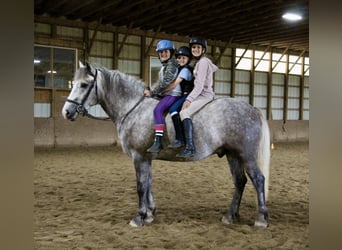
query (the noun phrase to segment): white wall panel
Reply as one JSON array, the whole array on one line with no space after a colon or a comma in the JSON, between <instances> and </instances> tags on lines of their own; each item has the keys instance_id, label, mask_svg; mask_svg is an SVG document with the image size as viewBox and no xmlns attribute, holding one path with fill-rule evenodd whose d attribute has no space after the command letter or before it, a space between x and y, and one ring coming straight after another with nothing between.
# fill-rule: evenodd
<instances>
[{"instance_id":1,"label":"white wall panel","mask_svg":"<svg viewBox=\"0 0 342 250\"><path fill-rule=\"evenodd\" d=\"M130 35L129 34L126 38L125 43L138 44L140 44L140 40L141 40L140 36ZM122 42L126 35L124 34L119 34L118 37L118 39L120 43ZM157 43L159 41L158 39Z\"/></svg>"},{"instance_id":2,"label":"white wall panel","mask_svg":"<svg viewBox=\"0 0 342 250\"><path fill-rule=\"evenodd\" d=\"M90 63L97 63L103 66L109 68L107 69L112 69L113 65L113 60L112 58L108 58L92 57L90 55L89 59L88 59Z\"/></svg>"},{"instance_id":3,"label":"white wall panel","mask_svg":"<svg viewBox=\"0 0 342 250\"><path fill-rule=\"evenodd\" d=\"M299 111L297 110L288 110L287 117L288 120L298 120L299 118Z\"/></svg>"},{"instance_id":4,"label":"white wall panel","mask_svg":"<svg viewBox=\"0 0 342 250\"><path fill-rule=\"evenodd\" d=\"M34 26L34 31L40 33L51 34L51 25L47 24L39 23L35 23Z\"/></svg>"},{"instance_id":5,"label":"white wall panel","mask_svg":"<svg viewBox=\"0 0 342 250\"><path fill-rule=\"evenodd\" d=\"M254 87L254 95L257 96L264 96L266 99L267 95L267 85L263 84L255 84Z\"/></svg>"},{"instance_id":6,"label":"white wall panel","mask_svg":"<svg viewBox=\"0 0 342 250\"><path fill-rule=\"evenodd\" d=\"M297 99L289 98L288 101L288 108L291 109L299 109L300 104L299 99Z\"/></svg>"},{"instance_id":7,"label":"white wall panel","mask_svg":"<svg viewBox=\"0 0 342 250\"><path fill-rule=\"evenodd\" d=\"M94 41L90 53L93 56L105 56L112 57L113 55L113 44L111 43L104 42Z\"/></svg>"},{"instance_id":8,"label":"white wall panel","mask_svg":"<svg viewBox=\"0 0 342 250\"><path fill-rule=\"evenodd\" d=\"M113 41L113 37L114 37L112 32L107 32L97 31L96 33L95 40L99 40L108 41L112 42ZM89 30L89 37L92 38L95 31L93 30Z\"/></svg>"},{"instance_id":9,"label":"white wall panel","mask_svg":"<svg viewBox=\"0 0 342 250\"><path fill-rule=\"evenodd\" d=\"M284 85L285 77L285 75L283 74L277 74L273 73L272 76L272 83L275 85Z\"/></svg>"},{"instance_id":10,"label":"white wall panel","mask_svg":"<svg viewBox=\"0 0 342 250\"><path fill-rule=\"evenodd\" d=\"M303 114L303 120L309 120L309 111L305 111L304 109Z\"/></svg>"},{"instance_id":11,"label":"white wall panel","mask_svg":"<svg viewBox=\"0 0 342 250\"><path fill-rule=\"evenodd\" d=\"M289 97L293 97L298 98L300 97L300 88L298 87L290 87L289 85L288 89L288 93Z\"/></svg>"},{"instance_id":12,"label":"white wall panel","mask_svg":"<svg viewBox=\"0 0 342 250\"><path fill-rule=\"evenodd\" d=\"M118 69L123 72L128 73L126 74L139 75L140 73L140 63L139 61L127 60L118 60Z\"/></svg>"},{"instance_id":13,"label":"white wall panel","mask_svg":"<svg viewBox=\"0 0 342 250\"><path fill-rule=\"evenodd\" d=\"M283 109L284 105L284 102L282 98L272 98L272 110L273 108L276 109Z\"/></svg>"},{"instance_id":14,"label":"white wall panel","mask_svg":"<svg viewBox=\"0 0 342 250\"><path fill-rule=\"evenodd\" d=\"M62 26L58 26L57 25L56 30L57 35L62 36L74 37L81 38L83 37L83 30L79 28L68 27Z\"/></svg>"},{"instance_id":15,"label":"white wall panel","mask_svg":"<svg viewBox=\"0 0 342 250\"><path fill-rule=\"evenodd\" d=\"M231 81L231 71L227 69L219 69L219 70L215 72L215 80L227 81Z\"/></svg>"},{"instance_id":16,"label":"white wall panel","mask_svg":"<svg viewBox=\"0 0 342 250\"><path fill-rule=\"evenodd\" d=\"M268 85L267 84L267 79L268 77L267 73L261 72L255 72L254 75L254 82L256 83L260 83Z\"/></svg>"},{"instance_id":17,"label":"white wall panel","mask_svg":"<svg viewBox=\"0 0 342 250\"><path fill-rule=\"evenodd\" d=\"M272 86L272 96L275 97L283 97L284 95L284 86Z\"/></svg>"},{"instance_id":18,"label":"white wall panel","mask_svg":"<svg viewBox=\"0 0 342 250\"><path fill-rule=\"evenodd\" d=\"M231 83L223 82L216 81L214 86L214 90L215 94L217 94L230 95Z\"/></svg>"},{"instance_id":19,"label":"white wall panel","mask_svg":"<svg viewBox=\"0 0 342 250\"><path fill-rule=\"evenodd\" d=\"M250 81L250 72L248 71L236 70L235 78L236 82L240 82L249 83Z\"/></svg>"},{"instance_id":20,"label":"white wall panel","mask_svg":"<svg viewBox=\"0 0 342 250\"><path fill-rule=\"evenodd\" d=\"M300 76L290 75L289 74L288 93L288 104L287 102L288 108L287 119L290 120L297 120L299 119L300 107Z\"/></svg>"},{"instance_id":21,"label":"white wall panel","mask_svg":"<svg viewBox=\"0 0 342 250\"><path fill-rule=\"evenodd\" d=\"M272 109L272 116L271 116L273 120L283 120L283 110L276 110Z\"/></svg>"},{"instance_id":22,"label":"white wall panel","mask_svg":"<svg viewBox=\"0 0 342 250\"><path fill-rule=\"evenodd\" d=\"M34 103L34 117L41 118L46 118L51 117L51 104L49 103Z\"/></svg>"},{"instance_id":23,"label":"white wall panel","mask_svg":"<svg viewBox=\"0 0 342 250\"><path fill-rule=\"evenodd\" d=\"M132 45L124 45L122 50L119 56L121 58L129 59L133 59L140 60L140 55L141 51L140 46Z\"/></svg>"}]
</instances>

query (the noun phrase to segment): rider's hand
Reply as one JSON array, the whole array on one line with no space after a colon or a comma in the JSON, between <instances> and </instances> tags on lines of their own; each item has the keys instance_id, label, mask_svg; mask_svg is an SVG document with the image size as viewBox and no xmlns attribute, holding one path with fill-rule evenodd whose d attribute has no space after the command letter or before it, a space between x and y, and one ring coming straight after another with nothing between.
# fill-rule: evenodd
<instances>
[{"instance_id":1,"label":"rider's hand","mask_svg":"<svg viewBox=\"0 0 342 250\"><path fill-rule=\"evenodd\" d=\"M151 94L150 90L146 89L144 91L144 95L147 96L151 96Z\"/></svg>"},{"instance_id":2,"label":"rider's hand","mask_svg":"<svg viewBox=\"0 0 342 250\"><path fill-rule=\"evenodd\" d=\"M185 100L182 106L182 110L188 108L189 107L191 102L187 100Z\"/></svg>"}]
</instances>

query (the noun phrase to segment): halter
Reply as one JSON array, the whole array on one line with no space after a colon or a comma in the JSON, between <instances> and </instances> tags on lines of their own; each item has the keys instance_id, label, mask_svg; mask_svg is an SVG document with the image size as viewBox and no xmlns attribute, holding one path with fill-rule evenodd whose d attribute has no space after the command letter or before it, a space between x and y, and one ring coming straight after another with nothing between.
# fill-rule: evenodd
<instances>
[{"instance_id":1,"label":"halter","mask_svg":"<svg viewBox=\"0 0 342 250\"><path fill-rule=\"evenodd\" d=\"M104 118L96 117L90 114L89 113L87 109L84 106L85 101L87 100L90 94L91 90L95 87L96 103L97 105L98 103L97 84L97 75L98 71L96 68L95 75L91 73L90 75L94 77L94 80L88 90L86 94L80 103L76 101L69 99L66 100L66 101L74 104L77 105L76 110L77 113L83 116L86 116L93 119L102 120L108 120L111 118Z\"/></svg>"}]
</instances>

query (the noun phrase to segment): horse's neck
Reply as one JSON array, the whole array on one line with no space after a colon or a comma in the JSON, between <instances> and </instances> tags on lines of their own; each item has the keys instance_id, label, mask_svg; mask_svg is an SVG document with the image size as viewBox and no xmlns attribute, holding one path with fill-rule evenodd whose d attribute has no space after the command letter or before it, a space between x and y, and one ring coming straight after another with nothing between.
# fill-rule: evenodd
<instances>
[{"instance_id":1,"label":"horse's neck","mask_svg":"<svg viewBox=\"0 0 342 250\"><path fill-rule=\"evenodd\" d=\"M123 119L126 115L139 101L143 95L143 91L140 86L135 86L134 82L129 82L121 79L122 75L119 73L114 73L105 80L103 95L101 106L114 121L119 122ZM133 78L129 81L134 81ZM138 85L138 83L135 84Z\"/></svg>"}]
</instances>

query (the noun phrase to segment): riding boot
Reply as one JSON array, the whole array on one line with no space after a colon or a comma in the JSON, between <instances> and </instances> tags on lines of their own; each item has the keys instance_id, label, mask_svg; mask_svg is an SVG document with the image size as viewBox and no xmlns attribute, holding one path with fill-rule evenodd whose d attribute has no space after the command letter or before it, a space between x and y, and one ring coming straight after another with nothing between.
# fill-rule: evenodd
<instances>
[{"instance_id":1,"label":"riding boot","mask_svg":"<svg viewBox=\"0 0 342 250\"><path fill-rule=\"evenodd\" d=\"M147 148L147 152L153 153L157 153L160 152L161 149L163 149L162 140L162 136L158 135L156 135L154 140L154 144L148 149Z\"/></svg>"},{"instance_id":2,"label":"riding boot","mask_svg":"<svg viewBox=\"0 0 342 250\"><path fill-rule=\"evenodd\" d=\"M176 155L178 157L187 159L188 158L193 157L196 152L195 147L193 141L193 127L192 120L189 118L187 118L183 120L183 124L185 136L186 144L185 148L181 153Z\"/></svg>"},{"instance_id":3,"label":"riding boot","mask_svg":"<svg viewBox=\"0 0 342 250\"><path fill-rule=\"evenodd\" d=\"M171 116L174 125L175 131L175 139L169 146L168 144L168 148L179 148L185 145L184 134L182 123L180 119L179 114L178 114Z\"/></svg>"}]
</instances>

